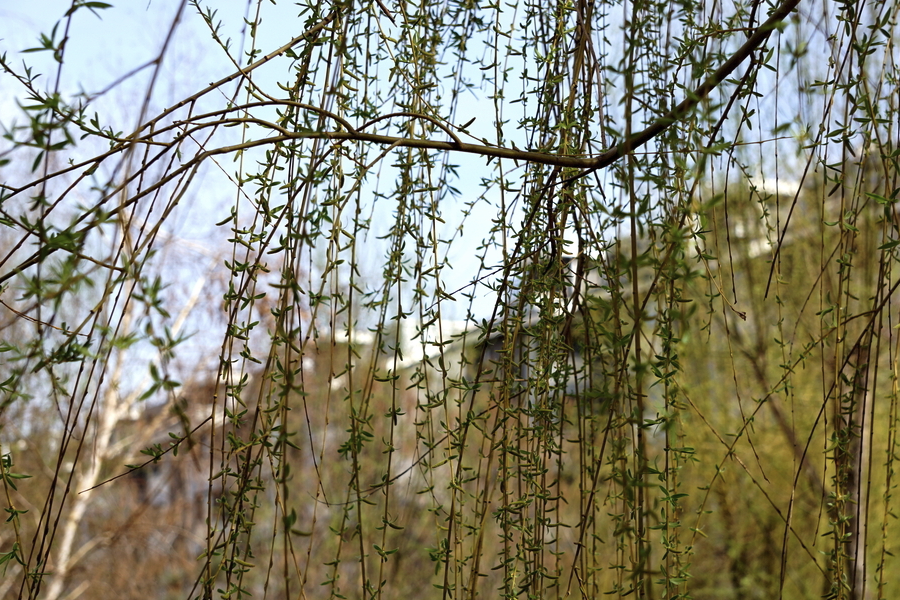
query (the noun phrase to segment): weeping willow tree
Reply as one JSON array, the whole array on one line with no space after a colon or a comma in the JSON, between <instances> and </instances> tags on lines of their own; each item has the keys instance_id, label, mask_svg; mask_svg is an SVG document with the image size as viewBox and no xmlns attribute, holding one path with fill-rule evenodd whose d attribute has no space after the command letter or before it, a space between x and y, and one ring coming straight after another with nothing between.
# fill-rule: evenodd
<instances>
[{"instance_id":1,"label":"weeping willow tree","mask_svg":"<svg viewBox=\"0 0 900 600\"><path fill-rule=\"evenodd\" d=\"M900 594L894 472L898 432L897 239L898 153L898 4L892 0L468 2L250 2L234 7L196 1L147 7L149 19L173 9L172 27L150 61L95 91L79 87L71 49L91 12L105 18L120 8L79 0L21 57L2 55L4 91L19 104L3 114L0 390L0 465L6 521L0 530L3 598L400 598L892 598ZM184 97L162 99L173 45L188 21L206 28L193 52L222 57L231 66ZM186 226L207 227L201 244L187 242ZM103 102L126 88L128 101ZM244 20L240 38L226 33Z\"/></svg>"}]
</instances>

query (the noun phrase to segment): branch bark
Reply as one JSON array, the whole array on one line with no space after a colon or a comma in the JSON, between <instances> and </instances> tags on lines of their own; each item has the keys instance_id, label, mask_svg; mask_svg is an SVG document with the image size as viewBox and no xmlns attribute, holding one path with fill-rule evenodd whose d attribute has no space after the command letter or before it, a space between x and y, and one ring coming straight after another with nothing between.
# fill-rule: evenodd
<instances>
[{"instance_id":1,"label":"branch bark","mask_svg":"<svg viewBox=\"0 0 900 600\"><path fill-rule=\"evenodd\" d=\"M188 169L197 167L209 157L254 147L299 139L328 139L338 141L364 141L397 147L417 148L463 152L488 157L505 158L560 167L583 169L583 172L571 178L576 179L610 165L648 142L682 119L715 88L719 85L766 40L782 21L792 13L802 0L786 0L754 32L736 52L699 86L669 112L658 118L649 126L595 157L561 155L485 145L463 143L457 138L451 141L405 138L366 133L350 127L348 123L334 115L329 115L349 130L324 132L290 132L275 126L281 135L198 153L195 157L123 205L127 206L158 189ZM153 143L150 138L140 138L140 132L149 129L163 118L207 93L282 54L301 41L316 36L335 16L331 13L319 23L281 48L264 57L246 69L238 71L212 84L203 90L180 102L149 121L125 141L103 156L109 156L128 148L133 144ZM44 247L0 278L0 285L17 273L35 264L57 249ZM35 181L17 189L6 188L13 197L53 175ZM57 175L88 165L95 167L99 160L89 160L61 171ZM103 198L100 205L123 188L123 183ZM226 124L230 120L220 120L205 126ZM177 147L178 138L168 146ZM106 215L111 217L117 209Z\"/></svg>"},{"instance_id":2,"label":"branch bark","mask_svg":"<svg viewBox=\"0 0 900 600\"><path fill-rule=\"evenodd\" d=\"M583 157L526 151L510 148L460 143L456 141L442 141L402 138L353 131L319 132L303 132L279 137L293 138L323 138L337 140L367 141L404 147L454 151L476 154L488 157L507 158L555 166L587 169L586 173L606 167L655 138L675 123L682 119L740 66L798 6L801 0L786 0L754 32L736 52L699 86L669 112L655 120L652 124L596 157Z\"/></svg>"}]
</instances>

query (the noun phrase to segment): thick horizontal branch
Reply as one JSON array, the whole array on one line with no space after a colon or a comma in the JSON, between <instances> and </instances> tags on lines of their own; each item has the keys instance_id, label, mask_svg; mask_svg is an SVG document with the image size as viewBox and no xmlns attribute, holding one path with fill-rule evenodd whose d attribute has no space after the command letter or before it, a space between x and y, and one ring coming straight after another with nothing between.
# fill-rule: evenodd
<instances>
[{"instance_id":1,"label":"thick horizontal branch","mask_svg":"<svg viewBox=\"0 0 900 600\"><path fill-rule=\"evenodd\" d=\"M682 119L728 77L765 41L784 19L788 17L802 0L786 0L754 32L736 52L699 86L688 94L686 98L669 112L658 118L646 128L597 156L590 157L555 154L484 145L463 143L456 141L438 141L423 139L401 138L355 131L311 132L290 133L280 137L365 141L399 147L418 148L464 152L489 157L505 158L555 166L585 169L592 171L611 165L622 157L642 146Z\"/></svg>"},{"instance_id":2,"label":"thick horizontal branch","mask_svg":"<svg viewBox=\"0 0 900 600\"><path fill-rule=\"evenodd\" d=\"M728 77L761 45L778 26L797 6L801 0L788 0L781 5L762 23L736 52L699 86L688 93L687 97L669 112L658 118L643 130L596 156L565 155L478 144L463 143L450 131L445 129L454 140L450 141L398 137L362 132L364 128L374 121L356 130L345 120L335 115L314 107L287 101L283 103L321 113L339 124L345 130L292 132L280 127L253 119L226 119L213 123L218 125L230 122L256 121L260 125L277 130L280 135L251 142L251 146L297 139L327 139L339 141L361 141L397 147L416 148L461 152L488 157L492 157L593 171L611 165L622 157L642 146L682 119ZM399 114L381 116L378 120L392 116L417 116L433 120L425 115ZM236 146L217 150L217 154L240 148ZM219 111L203 116L207 117L243 107L234 107L226 111ZM177 121L175 125L186 124Z\"/></svg>"},{"instance_id":3,"label":"thick horizontal branch","mask_svg":"<svg viewBox=\"0 0 900 600\"><path fill-rule=\"evenodd\" d=\"M714 89L733 73L742 62L747 59L793 11L799 4L801 0L785 0L754 32L737 51L697 88L672 110L655 121L645 129L615 147L618 153L608 158L609 162L613 162L627 152L643 145L683 118ZM593 168L598 168L607 165L600 165Z\"/></svg>"},{"instance_id":4,"label":"thick horizontal branch","mask_svg":"<svg viewBox=\"0 0 900 600\"><path fill-rule=\"evenodd\" d=\"M551 165L581 168L588 167L597 159L520 150L519 149L484 145L411 138L402 138L356 131L352 132L339 131L331 132L316 132L312 131L298 133L280 137L364 141L400 147L455 151L491 157L504 158Z\"/></svg>"},{"instance_id":5,"label":"thick horizontal branch","mask_svg":"<svg viewBox=\"0 0 900 600\"><path fill-rule=\"evenodd\" d=\"M147 188L110 214L133 204L142 197L158 189L188 169L197 168L206 158L243 149L298 139L327 139L339 141L364 141L391 146L464 152L489 157L504 158L562 167L567 167L586 170L580 176L609 165L648 142L682 119L761 45L778 26L799 4L801 0L786 0L754 32L736 52L718 69L674 108L646 128L599 155L591 157L563 155L484 145L463 143L457 139L452 141L403 138L367 133L357 130L325 132L290 132L278 127L280 135L199 153L190 161ZM140 139L136 133L104 155L48 176L17 189L6 188L13 196L43 180L91 163L95 166L104 158L128 148L133 144L150 143L150 139ZM324 19L288 44L257 62L251 68L259 65L282 53L293 45L318 34L334 17L332 12ZM0 285L18 272L35 264L57 249L53 247L40 250L21 263L14 269L0 277ZM202 91L174 106L146 125L143 129L182 106L243 73L238 72L213 84ZM102 204L123 187L124 183L97 203ZM336 118L338 123L346 127L350 124Z\"/></svg>"}]
</instances>

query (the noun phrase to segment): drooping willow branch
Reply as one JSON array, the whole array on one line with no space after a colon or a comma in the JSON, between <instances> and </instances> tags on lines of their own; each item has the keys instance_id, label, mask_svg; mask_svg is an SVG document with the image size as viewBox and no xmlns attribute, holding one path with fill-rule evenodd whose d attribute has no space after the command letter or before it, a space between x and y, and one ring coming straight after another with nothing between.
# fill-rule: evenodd
<instances>
[{"instance_id":1,"label":"drooping willow branch","mask_svg":"<svg viewBox=\"0 0 900 600\"><path fill-rule=\"evenodd\" d=\"M585 169L589 172L606 167L655 138L675 123L682 119L728 77L746 60L793 11L802 0L788 0L776 9L766 21L762 23L737 51L710 76L675 107L642 130L595 157L583 157L521 150L512 148L463 143L451 133L452 141L405 138L367 133L349 128L345 131L319 132L283 132L282 136L270 139L271 143L290 139L321 139L363 141L400 147L455 151L490 157L504 158L561 167Z\"/></svg>"},{"instance_id":2,"label":"drooping willow branch","mask_svg":"<svg viewBox=\"0 0 900 600\"><path fill-rule=\"evenodd\" d=\"M379 117L359 129L353 128L347 121L320 109L305 105L299 107L318 112L339 123L346 130L338 131L321 131L291 132L268 123L269 128L280 129L280 136L254 141L253 145L282 142L293 139L328 139L342 141L362 141L399 147L454 151L475 154L487 157L504 158L561 167L585 169L589 172L606 167L655 138L675 123L680 121L729 76L746 60L793 11L802 0L787 0L772 13L731 57L675 107L642 130L597 156L589 157L556 154L487 145L463 143L449 130L438 123L453 139L449 141L395 137L386 135L367 133L360 130L377 121L393 116L416 116L436 122L432 117L402 113Z\"/></svg>"},{"instance_id":3,"label":"drooping willow branch","mask_svg":"<svg viewBox=\"0 0 900 600\"><path fill-rule=\"evenodd\" d=\"M366 133L351 127L346 121L330 114L325 114L341 124L347 131L325 131L291 132L281 129L282 135L268 139L269 142L279 142L291 139L325 139L369 142L400 147L453 151L475 154L487 157L504 158L561 167L577 168L592 171L606 167L650 141L690 113L692 109L733 73L735 69L751 55L799 4L801 0L788 0L775 10L765 22L761 24L737 51L698 87L691 92L678 105L644 129L595 157L583 157L548 153L487 145L463 143L452 132L441 126L453 139L449 141L395 137L386 135ZM397 115L386 115L369 122L366 126L390 116L416 116L410 113L397 113ZM423 115L417 115L432 121L436 120ZM259 140L253 144L266 143L266 140ZM302 106L323 113L320 109Z\"/></svg>"},{"instance_id":4,"label":"drooping willow branch","mask_svg":"<svg viewBox=\"0 0 900 600\"><path fill-rule=\"evenodd\" d=\"M172 172L107 214L117 213L213 156L301 139L327 139L337 141L360 141L391 146L462 152L493 158L501 158L584 170L577 178L610 165L648 142L682 119L756 50L799 4L801 0L786 0L754 32L734 54L675 107L642 130L597 156L590 157L556 154L477 144L464 143L448 129L438 124L453 140L449 141L395 137L361 131L339 116L317 107L285 101L301 108L319 113L345 129L336 131L290 131L275 124L252 118L222 119L200 124L196 118L187 123L177 122L154 133L145 139L139 133L150 129L168 115L224 84L242 76L285 52L302 41L316 37L334 17L334 12L287 44L250 65L210 85L166 110L140 128L128 138L103 155L33 181L18 189L7 188L7 199L45 180L87 166L94 168L105 159L136 144L159 144L151 139L169 128L193 125L190 131L184 131L174 140L160 144L165 147L173 147L198 128L249 121L277 131L279 135L200 152ZM18 272L39 262L57 250L57 246L45 246L0 278L1 284ZM125 181L101 199L98 205L102 205L129 183ZM234 107L199 117L205 118L247 107ZM433 117L417 115L434 123ZM400 113L396 116L414 116L409 113ZM380 118L366 124L363 128L374 123Z\"/></svg>"}]
</instances>

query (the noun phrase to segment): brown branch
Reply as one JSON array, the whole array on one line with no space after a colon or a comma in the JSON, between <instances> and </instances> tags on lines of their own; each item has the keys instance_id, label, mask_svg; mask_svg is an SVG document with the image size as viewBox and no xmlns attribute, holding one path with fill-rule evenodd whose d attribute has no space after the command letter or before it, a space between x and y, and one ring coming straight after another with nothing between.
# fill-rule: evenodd
<instances>
[{"instance_id":1,"label":"brown branch","mask_svg":"<svg viewBox=\"0 0 900 600\"><path fill-rule=\"evenodd\" d=\"M404 138L352 131L316 132L297 132L268 139L273 142L289 139L323 139L364 141L401 147L456 151L489 157L506 158L554 166L587 169L584 173L579 174L576 178L610 165L648 142L682 119L717 87L766 40L782 21L790 15L802 0L787 0L773 12L767 20L763 22L736 52L699 86L688 94L677 106L644 129L596 157L582 157L570 155L561 155L485 145L463 143L453 134L453 141Z\"/></svg>"},{"instance_id":2,"label":"brown branch","mask_svg":"<svg viewBox=\"0 0 900 600\"><path fill-rule=\"evenodd\" d=\"M594 159L595 163L585 172L577 177L585 176L590 172L607 166L664 132L668 127L684 118L688 113L714 89L719 85L766 40L774 29L793 12L801 0L787 0L774 11L766 21L762 23L737 51L697 88L680 103L665 115L657 119L649 126Z\"/></svg>"},{"instance_id":3,"label":"brown branch","mask_svg":"<svg viewBox=\"0 0 900 600\"><path fill-rule=\"evenodd\" d=\"M612 164L624 156L645 144L685 117L693 108L721 83L768 38L771 33L797 6L801 0L787 0L772 13L728 60L680 103L646 128L599 155L594 157L561 155L485 145L463 143L450 132L453 141L402 138L356 131L345 121L332 114L326 114L350 130L326 132L286 132L283 128L275 127L281 135L199 153L192 159L109 214L111 215L135 202L211 156L294 139L327 139L339 141L365 141L392 146L464 152L489 157L506 158L560 167L584 169L581 173L565 181L566 183ZM203 90L180 102L144 125L127 140L103 156L109 156L134 143L150 143L150 140L138 138L139 133L181 107L242 74L237 72L212 84ZM317 33L334 18L333 12L319 23L281 48L264 57L245 70L251 70L281 54L294 45ZM18 272L35 264L58 248L41 249L5 275L0 276L1 284ZM6 188L14 195L32 186L34 182L17 189ZM123 187L121 185L102 199L101 204ZM230 120L219 120L208 125L222 125ZM95 159L77 165L98 164L99 160ZM300 106L323 113L322 109ZM70 167L60 172L65 172L77 167ZM49 179L52 174L41 179Z\"/></svg>"},{"instance_id":4,"label":"brown branch","mask_svg":"<svg viewBox=\"0 0 900 600\"><path fill-rule=\"evenodd\" d=\"M325 138L339 140L357 140L404 147L462 151L490 157L507 158L556 166L588 169L592 171L608 166L626 154L642 146L688 114L692 109L723 81L766 40L771 33L799 4L801 0L787 0L762 23L739 49L717 70L673 109L643 130L595 157L584 157L536 152L493 146L461 143L455 136L453 142L401 138L357 132L348 122L334 114L312 106L289 101L282 102L319 113L338 122L348 132L302 132L251 142L252 147L263 143L283 141L287 138ZM122 150L130 143L158 143L143 137L138 137L138 132L146 129L183 106L241 75L241 70L219 80L168 109L144 125L136 132L103 155L87 160L31 182L19 188L4 187L13 196L41 182L59 175L88 166L96 167L102 160ZM245 72L255 69L305 39L317 33L334 18L333 12L305 33L243 70ZM208 117L258 105L266 105L271 103L260 102L209 113L198 118ZM222 151L239 149L234 145ZM365 124L370 125L388 115Z\"/></svg>"}]
</instances>

